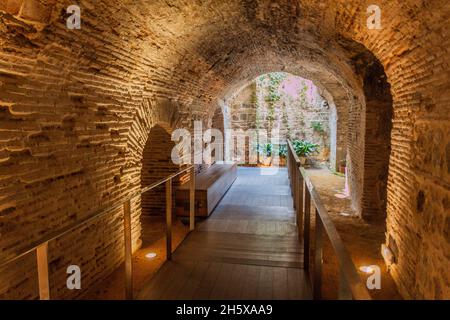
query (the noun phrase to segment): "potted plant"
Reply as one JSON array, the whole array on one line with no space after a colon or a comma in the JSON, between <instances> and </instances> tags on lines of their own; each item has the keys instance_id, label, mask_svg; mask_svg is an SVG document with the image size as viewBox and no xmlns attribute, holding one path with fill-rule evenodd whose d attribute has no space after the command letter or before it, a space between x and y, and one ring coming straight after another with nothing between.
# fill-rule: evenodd
<instances>
[{"instance_id":1,"label":"potted plant","mask_svg":"<svg viewBox=\"0 0 450 320\"><path fill-rule=\"evenodd\" d=\"M278 149L279 157L279 161L280 161L279 165L282 166L286 166L286 161L288 150L287 145L279 145L279 151Z\"/></svg>"},{"instance_id":2,"label":"potted plant","mask_svg":"<svg viewBox=\"0 0 450 320\"><path fill-rule=\"evenodd\" d=\"M299 158L301 165L305 165L307 160L308 156L314 153L318 153L318 151L319 145L310 142L305 140L296 140L294 141L293 142L293 146L296 153Z\"/></svg>"},{"instance_id":3,"label":"potted plant","mask_svg":"<svg viewBox=\"0 0 450 320\"><path fill-rule=\"evenodd\" d=\"M262 156L262 160L260 156L260 161L263 165L267 166L271 165L272 160L272 156L273 146L271 143L267 143L265 144L261 144L263 145L258 144L257 147L258 154Z\"/></svg>"}]
</instances>

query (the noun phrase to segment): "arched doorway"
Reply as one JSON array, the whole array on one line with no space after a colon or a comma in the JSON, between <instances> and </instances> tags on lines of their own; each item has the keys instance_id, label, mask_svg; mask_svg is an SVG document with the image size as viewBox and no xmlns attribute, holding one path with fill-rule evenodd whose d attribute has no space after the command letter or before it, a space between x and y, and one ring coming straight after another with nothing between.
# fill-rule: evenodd
<instances>
[{"instance_id":1,"label":"arched doorway","mask_svg":"<svg viewBox=\"0 0 450 320\"><path fill-rule=\"evenodd\" d=\"M171 156L172 150L176 144L171 139L171 129L167 125L161 124L157 124L151 129L143 151L141 175L141 188L144 188L176 172L180 169L179 165L173 163ZM165 195L164 184L142 195L141 201L142 213L142 217L155 216L165 216ZM180 178L175 178L173 182L174 188L180 184Z\"/></svg>"}]
</instances>

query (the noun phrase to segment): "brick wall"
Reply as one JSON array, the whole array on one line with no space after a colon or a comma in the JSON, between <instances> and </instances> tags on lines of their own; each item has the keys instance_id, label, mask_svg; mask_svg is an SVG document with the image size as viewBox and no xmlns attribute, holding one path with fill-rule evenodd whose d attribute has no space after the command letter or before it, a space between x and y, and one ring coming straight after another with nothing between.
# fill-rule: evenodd
<instances>
[{"instance_id":1,"label":"brick wall","mask_svg":"<svg viewBox=\"0 0 450 320\"><path fill-rule=\"evenodd\" d=\"M379 62L374 62L366 71L364 82L366 100L365 113L365 124L366 122L364 153L364 189L362 205L362 217L368 219L385 219L386 215L387 193L387 184L391 146L392 112L392 97L390 91L390 85L385 81L386 77L383 68Z\"/></svg>"},{"instance_id":2,"label":"brick wall","mask_svg":"<svg viewBox=\"0 0 450 320\"><path fill-rule=\"evenodd\" d=\"M390 270L401 292L407 298L446 298L450 297L449 184L449 109L449 62L450 42L445 27L449 24L450 8L447 0L377 1L382 10L382 30L368 30L366 26L366 10L371 1L360 0L328 2L316 0L297 2L282 0L237 1L215 1L214 6L203 3L174 1L130 2L119 0L78 0L82 13L82 30L67 30L65 25L66 9L73 1L7 0L0 3L0 259L6 259L45 235L85 217L93 211L120 201L139 186L143 151L150 130L156 123L167 122L172 128L189 127L192 119L210 120L218 102L258 75L281 70L310 79L332 95L339 114L354 124L348 127L347 142L357 143L348 150L361 156L353 164L356 189L361 193L365 149L356 145L365 141L367 123L374 115L364 113L372 103L365 98L363 73L357 71L352 59L356 55L352 45L360 44L374 55L383 67L391 87L393 110L387 194L387 242L396 252L397 263ZM50 244L52 297L69 298L83 294L65 289L65 269L69 263L83 265L83 288L103 279L119 265L123 257L121 212L112 212L108 217ZM27 257L25 261L0 271L0 297L36 297L33 258ZM133 201L133 239L136 248L140 234L140 199Z\"/></svg>"}]
</instances>

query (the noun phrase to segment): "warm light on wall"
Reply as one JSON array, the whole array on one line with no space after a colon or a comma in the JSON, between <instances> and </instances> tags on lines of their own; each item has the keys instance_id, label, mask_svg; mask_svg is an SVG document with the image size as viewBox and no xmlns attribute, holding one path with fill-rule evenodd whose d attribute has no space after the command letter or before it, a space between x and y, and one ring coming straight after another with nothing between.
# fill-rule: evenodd
<instances>
[{"instance_id":1,"label":"warm light on wall","mask_svg":"<svg viewBox=\"0 0 450 320\"><path fill-rule=\"evenodd\" d=\"M381 249L381 253L385 262L388 267L388 269L391 265L395 263L395 257L391 250L390 251L389 247L384 244L382 244Z\"/></svg>"}]
</instances>

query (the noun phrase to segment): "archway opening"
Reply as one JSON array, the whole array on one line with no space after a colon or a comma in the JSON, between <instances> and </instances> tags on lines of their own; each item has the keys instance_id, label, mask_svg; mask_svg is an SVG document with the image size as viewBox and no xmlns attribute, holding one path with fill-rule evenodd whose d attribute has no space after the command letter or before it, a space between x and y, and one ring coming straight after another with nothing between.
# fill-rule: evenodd
<instances>
[{"instance_id":1,"label":"archway opening","mask_svg":"<svg viewBox=\"0 0 450 320\"><path fill-rule=\"evenodd\" d=\"M233 140L229 142L233 151L233 159L245 165L272 165L271 161L263 158L273 158L272 149L279 154L281 166L285 166L286 148L287 139L304 142L310 146L310 151L304 155L310 165L319 165L319 163L330 166L330 150L336 150L336 145L331 146L331 142L336 143L337 139L330 138L334 133L329 129L337 126L331 123L329 102L323 97L319 88L310 80L283 72L275 72L262 75L253 80L235 93L229 103L228 127L235 136ZM240 158L236 141L240 135L244 135L245 143L245 155ZM259 161L252 161L251 156L255 156L254 148ZM268 141L276 137L278 142ZM263 141L262 137L268 137L267 141ZM333 121L337 121L336 116Z\"/></svg>"},{"instance_id":2,"label":"archway opening","mask_svg":"<svg viewBox=\"0 0 450 320\"><path fill-rule=\"evenodd\" d=\"M180 170L180 165L174 163L171 157L173 149L175 145L171 138L171 129L168 125L158 124L151 128L148 138L143 151L141 175L141 188L145 188L175 173ZM143 194L141 198L141 230L142 248L153 246L158 251L156 255L161 255L165 258L164 247L166 207L166 187L164 183ZM187 227L182 224L175 214L176 189L188 178L184 175L180 175L172 178L172 212L174 233L182 238L188 231Z\"/></svg>"},{"instance_id":3,"label":"archway opening","mask_svg":"<svg viewBox=\"0 0 450 320\"><path fill-rule=\"evenodd\" d=\"M150 131L147 142L143 151L141 177L141 188L145 188L158 181L176 172L180 169L179 165L173 163L171 159L171 152L175 145L171 139L170 128L164 128L163 125L155 125ZM164 184L142 195L141 201L142 211L142 217L160 216L164 216L166 207L165 198L165 193ZM174 188L180 184L180 178L176 177L173 181Z\"/></svg>"},{"instance_id":4,"label":"archway opening","mask_svg":"<svg viewBox=\"0 0 450 320\"><path fill-rule=\"evenodd\" d=\"M393 108L391 92L383 67L373 55L365 51L354 56L353 63L355 70L362 82L363 96L336 94L339 83L328 84L317 83L307 79L283 72L278 72L263 74L239 88L224 101L224 124L236 136L236 131L246 135L245 152L243 156L238 154L236 138L225 138L226 143L230 144L232 158L247 166L251 158L251 148L257 143L252 143L248 130L264 130L269 132L276 128L280 138L280 145L286 143L286 139L307 141L318 146L317 152L309 155L306 167L340 231L353 252L358 265L362 266L372 263L382 266L384 262L379 250L385 241L386 223L387 181L389 168ZM386 279L386 289L381 295L386 294L387 298L399 298L392 278L387 275L387 270L383 269L383 275ZM331 274L338 274L338 262L331 257L327 267ZM337 287L338 279L331 276L327 288ZM335 298L330 292L337 290L330 290L325 294L331 298ZM360 236L363 231L367 236Z\"/></svg>"}]
</instances>

